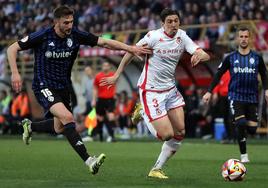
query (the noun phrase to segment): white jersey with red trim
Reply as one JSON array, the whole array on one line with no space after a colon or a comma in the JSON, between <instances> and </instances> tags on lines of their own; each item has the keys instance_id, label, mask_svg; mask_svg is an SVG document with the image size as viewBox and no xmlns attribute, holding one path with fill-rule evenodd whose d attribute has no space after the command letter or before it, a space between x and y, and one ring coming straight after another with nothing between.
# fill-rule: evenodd
<instances>
[{"instance_id":1,"label":"white jersey with red trim","mask_svg":"<svg viewBox=\"0 0 268 188\"><path fill-rule=\"evenodd\" d=\"M161 29L151 31L146 34L136 45L139 46L146 44L153 49L153 54L146 58L144 67L141 75L138 82L138 87L144 90L159 91L168 90L175 86L175 70L179 60L184 51L186 51L192 55L198 47L189 37L184 30L179 29L175 36L172 37L167 34L166 33L163 28L159 28Z\"/></svg>"}]
</instances>

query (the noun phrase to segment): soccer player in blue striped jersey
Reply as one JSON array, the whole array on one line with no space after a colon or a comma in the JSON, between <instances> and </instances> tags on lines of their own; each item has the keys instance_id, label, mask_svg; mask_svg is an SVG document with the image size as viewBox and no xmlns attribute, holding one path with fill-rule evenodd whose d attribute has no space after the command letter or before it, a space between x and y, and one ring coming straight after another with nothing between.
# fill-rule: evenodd
<instances>
[{"instance_id":1,"label":"soccer player in blue striped jersey","mask_svg":"<svg viewBox=\"0 0 268 188\"><path fill-rule=\"evenodd\" d=\"M234 119L235 125L238 131L237 132L238 141L241 155L241 161L245 163L249 162L246 146L247 133L254 135L256 132L258 119L258 115L257 111L258 107L258 74L260 74L262 82L263 89L265 90L265 98L268 103L268 88L267 71L262 56L256 52L251 49L249 45L251 34L250 29L246 26L240 26L237 31L238 50L234 51L225 57L223 61L219 66L216 74L213 79L213 80L208 89L208 91L203 97L203 101L207 104L210 100L212 91L219 81L222 75L228 70L230 71L231 78L228 89L228 98L230 102L230 106Z\"/></svg>"},{"instance_id":2,"label":"soccer player in blue striped jersey","mask_svg":"<svg viewBox=\"0 0 268 188\"><path fill-rule=\"evenodd\" d=\"M97 157L89 155L79 135L75 129L75 123L71 107L71 96L70 92L71 82L71 70L78 53L80 45L99 46L112 49L118 49L127 51L136 55L146 54L150 53L150 49L143 47L130 46L120 42L113 40L104 39L93 34L81 31L73 27L73 19L74 10L66 5L62 5L54 10L54 26L32 33L9 46L7 50L8 61L11 69L11 82L13 89L17 92L21 91L22 80L16 64L17 52L21 50L33 49L35 62L34 65L34 75L32 87L37 100L44 109L46 113L47 118L52 118L39 122L32 122L27 119L22 122L23 130L24 128L23 139L27 145L31 139L32 131L48 131L53 129L56 133L60 133L65 135L70 144L89 168L91 174L96 174L106 155L102 154Z\"/></svg>"}]
</instances>

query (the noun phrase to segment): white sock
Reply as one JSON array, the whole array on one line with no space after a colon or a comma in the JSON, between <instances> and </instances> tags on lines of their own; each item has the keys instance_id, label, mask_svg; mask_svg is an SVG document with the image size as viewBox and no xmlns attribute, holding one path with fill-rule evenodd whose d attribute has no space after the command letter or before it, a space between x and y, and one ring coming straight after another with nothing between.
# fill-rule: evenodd
<instances>
[{"instance_id":1,"label":"white sock","mask_svg":"<svg viewBox=\"0 0 268 188\"><path fill-rule=\"evenodd\" d=\"M153 168L154 169L162 169L162 168L169 158L176 153L176 152L179 148L182 142L177 140L173 138L168 141L166 141L163 143L161 152Z\"/></svg>"},{"instance_id":2,"label":"white sock","mask_svg":"<svg viewBox=\"0 0 268 188\"><path fill-rule=\"evenodd\" d=\"M87 160L86 159L85 163L88 167L91 163L93 158L90 156L89 156Z\"/></svg>"}]
</instances>

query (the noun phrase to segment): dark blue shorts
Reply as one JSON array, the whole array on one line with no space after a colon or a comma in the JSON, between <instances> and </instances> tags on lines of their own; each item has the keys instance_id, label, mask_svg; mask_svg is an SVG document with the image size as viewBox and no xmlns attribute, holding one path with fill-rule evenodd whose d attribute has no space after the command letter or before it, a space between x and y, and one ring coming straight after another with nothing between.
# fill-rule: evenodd
<instances>
[{"instance_id":1,"label":"dark blue shorts","mask_svg":"<svg viewBox=\"0 0 268 188\"><path fill-rule=\"evenodd\" d=\"M256 103L247 103L236 101L230 101L231 112L234 118L235 119L236 119L242 116L245 116L246 120L256 122L258 121L258 104Z\"/></svg>"},{"instance_id":2,"label":"dark blue shorts","mask_svg":"<svg viewBox=\"0 0 268 188\"><path fill-rule=\"evenodd\" d=\"M68 89L55 89L47 88L43 88L39 90L34 90L34 93L39 104L43 107L46 119L47 118L52 118L53 116L49 111L51 106L57 103L62 102L69 111L72 112L71 101L72 101L71 96L70 90Z\"/></svg>"}]
</instances>

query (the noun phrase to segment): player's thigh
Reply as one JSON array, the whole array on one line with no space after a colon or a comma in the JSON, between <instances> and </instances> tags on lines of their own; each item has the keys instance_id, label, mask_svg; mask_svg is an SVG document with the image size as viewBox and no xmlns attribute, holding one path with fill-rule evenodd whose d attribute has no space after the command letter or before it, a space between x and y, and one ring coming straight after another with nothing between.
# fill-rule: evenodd
<instances>
[{"instance_id":1,"label":"player's thigh","mask_svg":"<svg viewBox=\"0 0 268 188\"><path fill-rule=\"evenodd\" d=\"M169 116L165 116L163 117L162 117L158 119L151 122L151 123L159 136L164 140L168 140L174 136L174 133L172 125L168 117Z\"/></svg>"},{"instance_id":2,"label":"player's thigh","mask_svg":"<svg viewBox=\"0 0 268 188\"><path fill-rule=\"evenodd\" d=\"M62 102L59 102L55 104L50 107L50 111L54 116L54 117L58 118L61 122L61 123L65 125L66 124L72 122L74 122L74 119L72 114L66 107Z\"/></svg>"},{"instance_id":3,"label":"player's thigh","mask_svg":"<svg viewBox=\"0 0 268 188\"><path fill-rule=\"evenodd\" d=\"M68 89L54 90L56 89L46 88L41 88L43 89L35 90L34 93L40 105L44 108L46 116L47 117L55 116L61 119L64 117L70 118L70 112L72 111L71 106L71 98L70 93ZM59 102L60 104L60 105L58 104ZM69 113L66 112L69 111ZM52 112L51 110L52 108Z\"/></svg>"},{"instance_id":4,"label":"player's thigh","mask_svg":"<svg viewBox=\"0 0 268 188\"><path fill-rule=\"evenodd\" d=\"M182 132L185 128L184 117L184 112L183 107L185 104L183 97L179 91L178 92L177 88L173 88L169 93L167 100L167 105L166 103L167 109L167 113L173 127L175 133L178 131ZM184 132L183 133L184 135Z\"/></svg>"},{"instance_id":5,"label":"player's thigh","mask_svg":"<svg viewBox=\"0 0 268 188\"><path fill-rule=\"evenodd\" d=\"M167 112L168 116L169 119L171 123L174 130L174 133L177 133L178 131L184 133L185 128L184 117L185 119L184 114L184 112L183 107L180 107L172 109Z\"/></svg>"}]
</instances>

